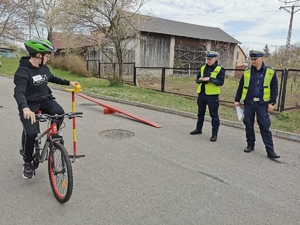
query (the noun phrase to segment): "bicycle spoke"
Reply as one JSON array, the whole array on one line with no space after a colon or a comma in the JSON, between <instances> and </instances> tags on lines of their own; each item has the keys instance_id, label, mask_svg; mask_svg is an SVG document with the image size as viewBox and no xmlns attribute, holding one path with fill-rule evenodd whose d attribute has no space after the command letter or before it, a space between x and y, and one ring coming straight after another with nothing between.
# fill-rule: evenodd
<instances>
[{"instance_id":1,"label":"bicycle spoke","mask_svg":"<svg viewBox=\"0 0 300 225\"><path fill-rule=\"evenodd\" d=\"M56 143L57 148L53 149L49 158L49 176L52 189L55 196L59 202L63 203L69 200L70 197L72 192L73 186L73 178L71 164L69 157L65 148L60 143Z\"/></svg>"},{"instance_id":2,"label":"bicycle spoke","mask_svg":"<svg viewBox=\"0 0 300 225\"><path fill-rule=\"evenodd\" d=\"M66 164L63 157L62 158L62 153L58 151L54 151L53 157L54 159L53 165L56 165L54 166L53 167L53 171L55 182L59 192L60 193L64 196L67 190L68 189L66 189L68 181L68 174L64 171L66 171L65 166Z\"/></svg>"}]
</instances>

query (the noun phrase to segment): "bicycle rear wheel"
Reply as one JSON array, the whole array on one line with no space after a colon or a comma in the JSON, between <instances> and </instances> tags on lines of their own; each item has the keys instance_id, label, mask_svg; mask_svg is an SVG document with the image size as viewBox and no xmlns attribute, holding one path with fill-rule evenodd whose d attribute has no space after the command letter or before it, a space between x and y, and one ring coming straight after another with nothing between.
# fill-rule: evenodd
<instances>
[{"instance_id":1,"label":"bicycle rear wheel","mask_svg":"<svg viewBox=\"0 0 300 225\"><path fill-rule=\"evenodd\" d=\"M50 152L48 162L48 170L50 183L55 197L60 203L64 203L68 201L70 198L72 194L73 188L73 176L71 162L67 151L64 146L60 143L56 142L53 142L53 148Z\"/></svg>"}]
</instances>

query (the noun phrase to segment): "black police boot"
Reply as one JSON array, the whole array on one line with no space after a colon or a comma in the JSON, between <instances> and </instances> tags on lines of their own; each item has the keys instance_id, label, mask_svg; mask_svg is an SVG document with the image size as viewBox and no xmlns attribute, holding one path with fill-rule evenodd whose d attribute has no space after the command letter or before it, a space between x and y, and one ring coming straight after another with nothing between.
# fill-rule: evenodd
<instances>
[{"instance_id":1,"label":"black police boot","mask_svg":"<svg viewBox=\"0 0 300 225\"><path fill-rule=\"evenodd\" d=\"M244 152L249 153L254 150L254 147L252 146L247 146L244 150Z\"/></svg>"},{"instance_id":2,"label":"black police boot","mask_svg":"<svg viewBox=\"0 0 300 225\"><path fill-rule=\"evenodd\" d=\"M267 152L267 157L271 159L281 158L280 157L280 156L273 151L271 152Z\"/></svg>"},{"instance_id":3,"label":"black police boot","mask_svg":"<svg viewBox=\"0 0 300 225\"><path fill-rule=\"evenodd\" d=\"M211 142L213 142L217 141L217 135L212 135L210 139Z\"/></svg>"},{"instance_id":4,"label":"black police boot","mask_svg":"<svg viewBox=\"0 0 300 225\"><path fill-rule=\"evenodd\" d=\"M203 132L196 129L190 132L191 135L199 134L203 134L201 133Z\"/></svg>"}]
</instances>

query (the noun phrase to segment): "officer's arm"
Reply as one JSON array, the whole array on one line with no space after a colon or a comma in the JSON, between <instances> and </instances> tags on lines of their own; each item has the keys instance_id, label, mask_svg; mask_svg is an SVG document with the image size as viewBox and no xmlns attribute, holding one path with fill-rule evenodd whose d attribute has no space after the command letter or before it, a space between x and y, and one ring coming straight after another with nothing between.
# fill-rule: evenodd
<instances>
[{"instance_id":1,"label":"officer's arm","mask_svg":"<svg viewBox=\"0 0 300 225\"><path fill-rule=\"evenodd\" d=\"M274 105L276 104L276 100L278 96L278 81L277 77L276 72L275 72L271 81L270 85L271 91L271 95L270 104Z\"/></svg>"},{"instance_id":2,"label":"officer's arm","mask_svg":"<svg viewBox=\"0 0 300 225\"><path fill-rule=\"evenodd\" d=\"M239 85L236 92L235 98L235 102L240 102L241 96L242 96L242 92L244 84L244 75L242 75L241 79L240 77Z\"/></svg>"}]
</instances>

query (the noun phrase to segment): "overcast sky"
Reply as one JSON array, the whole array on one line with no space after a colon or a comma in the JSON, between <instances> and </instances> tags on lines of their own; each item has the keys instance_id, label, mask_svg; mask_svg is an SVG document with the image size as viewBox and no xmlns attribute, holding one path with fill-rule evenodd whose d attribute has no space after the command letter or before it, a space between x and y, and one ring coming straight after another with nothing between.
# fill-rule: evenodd
<instances>
[{"instance_id":1,"label":"overcast sky","mask_svg":"<svg viewBox=\"0 0 300 225\"><path fill-rule=\"evenodd\" d=\"M295 5L295 11L299 10L298 12L294 13L292 35L291 40L291 44L300 43L300 7L300 1L290 0L294 3L284 4L285 1L273 0L216 0L212 1L196 0L150 0L142 7L141 12L147 12L152 14L156 17L206 26L214 27L218 27L242 43L242 48L249 50L251 49L262 50L267 43L271 51L275 50L276 46L286 45L287 38L291 14L292 6ZM278 8L289 6L286 10Z\"/></svg>"}]
</instances>

